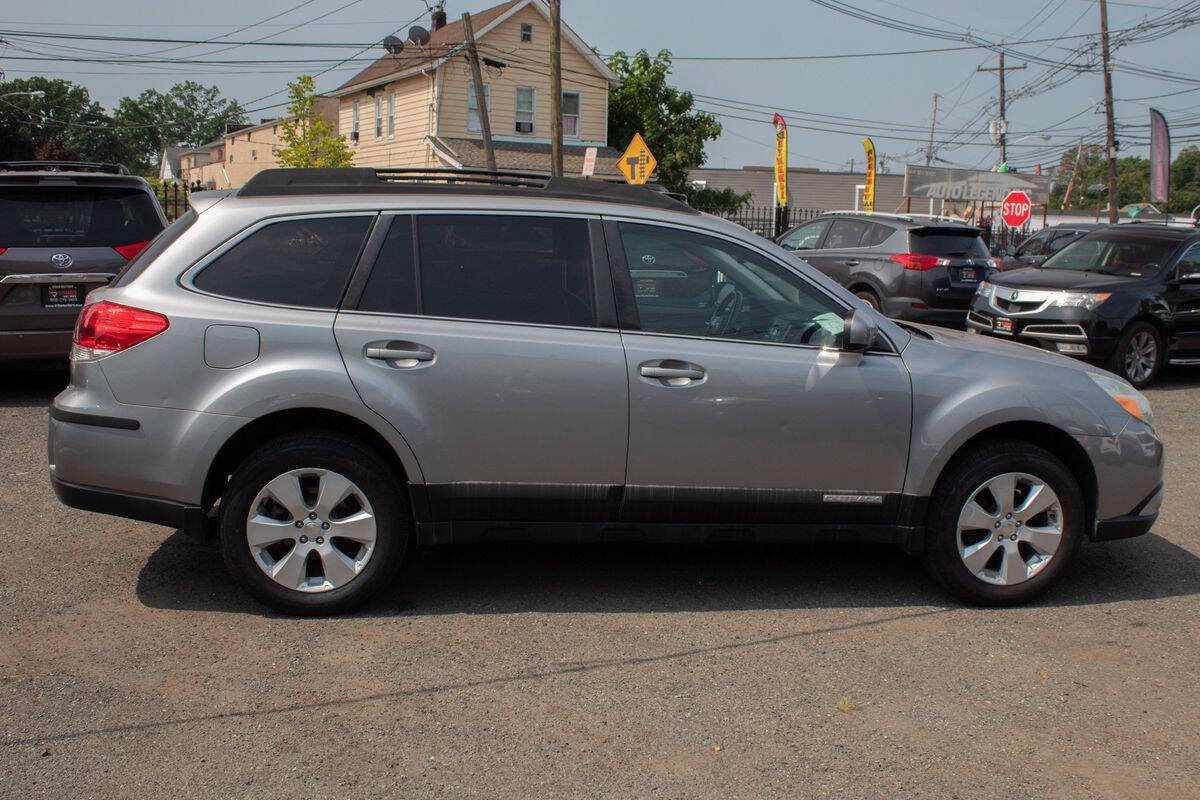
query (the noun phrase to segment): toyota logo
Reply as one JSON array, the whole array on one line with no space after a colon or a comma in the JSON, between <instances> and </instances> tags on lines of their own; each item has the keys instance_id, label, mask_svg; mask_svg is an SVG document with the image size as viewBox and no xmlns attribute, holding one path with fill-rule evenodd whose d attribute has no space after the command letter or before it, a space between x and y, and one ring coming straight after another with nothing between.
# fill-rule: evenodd
<instances>
[{"instance_id":1,"label":"toyota logo","mask_svg":"<svg viewBox=\"0 0 1200 800\"><path fill-rule=\"evenodd\" d=\"M50 258L50 262L58 269L65 269L71 266L73 262L72 258L68 253L54 253Z\"/></svg>"}]
</instances>

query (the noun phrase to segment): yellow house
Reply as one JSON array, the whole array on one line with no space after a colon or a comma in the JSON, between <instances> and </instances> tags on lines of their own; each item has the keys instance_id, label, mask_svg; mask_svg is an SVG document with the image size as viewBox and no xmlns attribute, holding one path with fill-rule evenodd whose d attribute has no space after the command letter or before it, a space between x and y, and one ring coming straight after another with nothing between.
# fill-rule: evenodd
<instances>
[{"instance_id":1,"label":"yellow house","mask_svg":"<svg viewBox=\"0 0 1200 800\"><path fill-rule=\"evenodd\" d=\"M465 56L462 20L447 22L445 12L434 9L428 42L405 41L402 49L384 55L327 96L338 99L339 130L351 147L357 167L486 167L481 128L469 62ZM470 15L482 65L484 90L498 169L548 171L552 104L549 63L550 9L545 0L512 0ZM561 26L562 97L564 173L580 174L587 147L598 147L595 174L615 177L618 151L608 147L608 90L618 84L617 76L564 22Z\"/></svg>"}]
</instances>

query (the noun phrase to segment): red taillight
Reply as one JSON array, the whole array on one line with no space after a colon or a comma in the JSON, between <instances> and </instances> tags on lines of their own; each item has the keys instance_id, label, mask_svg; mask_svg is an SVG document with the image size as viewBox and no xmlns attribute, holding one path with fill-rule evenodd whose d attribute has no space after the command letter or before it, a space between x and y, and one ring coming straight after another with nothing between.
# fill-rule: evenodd
<instances>
[{"instance_id":1,"label":"red taillight","mask_svg":"<svg viewBox=\"0 0 1200 800\"><path fill-rule=\"evenodd\" d=\"M149 244L149 240L140 242L117 246L112 248L127 261L130 261Z\"/></svg>"},{"instance_id":2,"label":"red taillight","mask_svg":"<svg viewBox=\"0 0 1200 800\"><path fill-rule=\"evenodd\" d=\"M73 343L80 348L86 348L90 357L121 351L134 346L166 330L170 326L167 317L159 313L103 301L85 306L78 317L73 336Z\"/></svg>"},{"instance_id":3,"label":"red taillight","mask_svg":"<svg viewBox=\"0 0 1200 800\"><path fill-rule=\"evenodd\" d=\"M0 255L2 255L6 252L7 248L3 247L0 247Z\"/></svg>"},{"instance_id":4,"label":"red taillight","mask_svg":"<svg viewBox=\"0 0 1200 800\"><path fill-rule=\"evenodd\" d=\"M931 269L938 266L940 259L936 256L911 253L897 253L890 256L891 261L901 264L904 269L910 270L923 271Z\"/></svg>"}]
</instances>

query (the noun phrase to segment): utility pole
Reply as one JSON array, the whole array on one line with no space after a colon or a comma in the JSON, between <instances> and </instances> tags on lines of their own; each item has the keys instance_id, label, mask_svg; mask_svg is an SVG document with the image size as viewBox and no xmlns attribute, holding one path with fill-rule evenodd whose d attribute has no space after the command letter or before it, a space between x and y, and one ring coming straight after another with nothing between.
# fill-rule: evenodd
<instances>
[{"instance_id":1,"label":"utility pole","mask_svg":"<svg viewBox=\"0 0 1200 800\"><path fill-rule=\"evenodd\" d=\"M467 48L467 57L471 67L472 79L482 134L483 144L487 168L492 171L497 171L497 166L493 146L487 102L487 97L482 79L480 64L470 14L465 12L462 17Z\"/></svg>"},{"instance_id":2,"label":"utility pole","mask_svg":"<svg viewBox=\"0 0 1200 800\"><path fill-rule=\"evenodd\" d=\"M930 166L933 159L933 147L937 113L937 106L939 95L935 92L932 96L932 106L929 139L925 157L925 165Z\"/></svg>"},{"instance_id":3,"label":"utility pole","mask_svg":"<svg viewBox=\"0 0 1200 800\"><path fill-rule=\"evenodd\" d=\"M1099 0L1100 16L1103 76L1105 101L1106 127L1107 180L1109 208L1108 214L1109 222L1115 224L1117 220L1116 169L1115 157L1116 149L1111 72L1106 0Z\"/></svg>"},{"instance_id":4,"label":"utility pole","mask_svg":"<svg viewBox=\"0 0 1200 800\"><path fill-rule=\"evenodd\" d=\"M999 72L999 145L1001 153L1001 164L1007 164L1006 111L1006 94L1005 75L1006 71L1024 70L1027 65L1022 65L1018 67L1005 67L1005 51L1001 49L999 55L999 67L977 67L978 72ZM1000 46L1003 47L1003 41Z\"/></svg>"},{"instance_id":5,"label":"utility pole","mask_svg":"<svg viewBox=\"0 0 1200 800\"><path fill-rule=\"evenodd\" d=\"M562 99L561 76L561 37L560 0L550 0L551 22L550 62L551 94L551 176L561 177L563 173L562 138Z\"/></svg>"}]
</instances>

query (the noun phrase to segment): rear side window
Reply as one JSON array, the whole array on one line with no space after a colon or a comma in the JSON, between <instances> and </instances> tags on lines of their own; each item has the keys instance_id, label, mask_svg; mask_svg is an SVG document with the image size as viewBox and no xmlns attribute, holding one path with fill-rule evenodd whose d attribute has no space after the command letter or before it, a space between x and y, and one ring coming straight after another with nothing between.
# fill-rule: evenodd
<instances>
[{"instance_id":1,"label":"rear side window","mask_svg":"<svg viewBox=\"0 0 1200 800\"><path fill-rule=\"evenodd\" d=\"M284 220L267 225L253 232L204 268L192 281L199 290L233 298L282 305L329 309L336 309L373 217L364 215Z\"/></svg>"},{"instance_id":2,"label":"rear side window","mask_svg":"<svg viewBox=\"0 0 1200 800\"><path fill-rule=\"evenodd\" d=\"M910 232L911 252L922 255L945 256L956 256L987 259L989 255L985 244L977 233L942 229L915 229Z\"/></svg>"},{"instance_id":3,"label":"rear side window","mask_svg":"<svg viewBox=\"0 0 1200 800\"><path fill-rule=\"evenodd\" d=\"M145 242L155 237L164 227L157 211L154 198L146 191L137 188L70 186L0 187L0 247L111 247Z\"/></svg>"},{"instance_id":4,"label":"rear side window","mask_svg":"<svg viewBox=\"0 0 1200 800\"><path fill-rule=\"evenodd\" d=\"M136 278L161 254L195 222L197 215L194 209L189 209L155 237L148 246L143 249L128 263L118 272L111 286L118 287L126 285Z\"/></svg>"},{"instance_id":5,"label":"rear side window","mask_svg":"<svg viewBox=\"0 0 1200 800\"><path fill-rule=\"evenodd\" d=\"M417 231L420 256L419 279L423 313L430 316L593 327L596 323L592 286L589 235L586 220L535 216L479 215L424 215L417 217Z\"/></svg>"},{"instance_id":6,"label":"rear side window","mask_svg":"<svg viewBox=\"0 0 1200 800\"><path fill-rule=\"evenodd\" d=\"M879 245L886 241L893 234L893 229L885 225L876 223L870 223L867 231L860 242L860 246L865 247L874 247Z\"/></svg>"},{"instance_id":7,"label":"rear side window","mask_svg":"<svg viewBox=\"0 0 1200 800\"><path fill-rule=\"evenodd\" d=\"M372 312L414 314L419 312L412 237L412 218L408 216L396 216L392 220L388 233L357 305L358 310Z\"/></svg>"},{"instance_id":8,"label":"rear side window","mask_svg":"<svg viewBox=\"0 0 1200 800\"><path fill-rule=\"evenodd\" d=\"M823 246L824 249L850 248L859 247L864 233L865 233L869 223L857 220L837 220L831 225L829 233Z\"/></svg>"}]
</instances>

